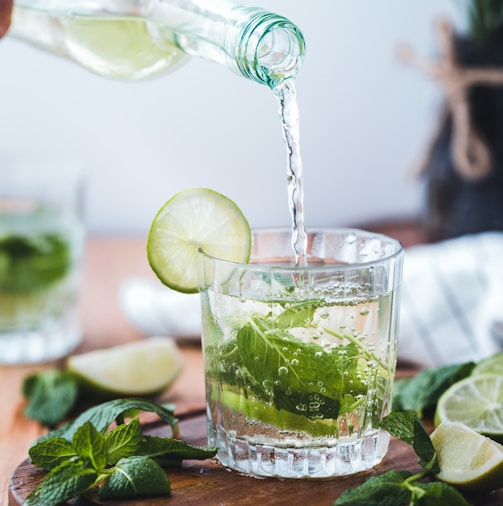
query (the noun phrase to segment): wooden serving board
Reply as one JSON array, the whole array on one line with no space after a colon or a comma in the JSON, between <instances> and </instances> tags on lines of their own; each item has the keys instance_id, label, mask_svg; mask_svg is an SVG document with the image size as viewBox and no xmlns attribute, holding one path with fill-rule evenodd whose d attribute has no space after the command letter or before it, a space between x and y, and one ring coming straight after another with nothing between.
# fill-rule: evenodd
<instances>
[{"instance_id":1,"label":"wooden serving board","mask_svg":"<svg viewBox=\"0 0 503 506\"><path fill-rule=\"evenodd\" d=\"M389 451L382 463L373 470L356 476L321 479L282 480L273 478L252 478L224 468L216 460L198 461L185 461L181 468L168 468L167 472L171 480L172 492L170 497L163 497L114 501L99 501L96 494L71 501L71 506L87 506L91 505L118 506L202 505L209 506L259 505L290 506L300 504L312 506L331 506L344 490L358 486L371 476L377 475L392 469L415 472L420 470L416 456L410 446L392 438ZM10 481L9 496L9 506L19 506L44 477L45 473L25 459L15 470ZM182 437L191 444L206 445L206 415L198 414L181 421L180 425ZM501 506L503 502L503 489L491 495L466 497L475 506ZM154 422L146 425L145 432L162 436L166 426Z\"/></svg>"}]
</instances>

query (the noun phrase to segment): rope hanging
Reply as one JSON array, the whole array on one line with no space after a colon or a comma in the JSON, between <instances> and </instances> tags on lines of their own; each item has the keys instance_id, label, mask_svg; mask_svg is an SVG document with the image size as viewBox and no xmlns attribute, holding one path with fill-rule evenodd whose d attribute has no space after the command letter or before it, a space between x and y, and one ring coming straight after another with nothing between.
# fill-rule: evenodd
<instances>
[{"instance_id":1,"label":"rope hanging","mask_svg":"<svg viewBox=\"0 0 503 506\"><path fill-rule=\"evenodd\" d=\"M399 55L403 61L414 65L439 82L443 89L446 97L447 107L451 114L453 129L450 147L454 166L459 175L468 180L475 181L481 179L491 172L491 153L485 142L472 126L468 97L471 86L479 85L503 85L503 70L494 68L464 68L459 64L455 49L453 28L447 20L441 19L438 24L437 30L440 53L440 60L436 62L430 62L420 57L407 47L401 47Z\"/></svg>"}]
</instances>

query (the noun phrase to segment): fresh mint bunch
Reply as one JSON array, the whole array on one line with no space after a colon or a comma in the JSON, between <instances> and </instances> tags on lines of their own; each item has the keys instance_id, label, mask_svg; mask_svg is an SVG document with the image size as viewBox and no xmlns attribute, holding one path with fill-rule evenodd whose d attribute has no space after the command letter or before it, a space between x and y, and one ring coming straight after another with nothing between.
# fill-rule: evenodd
<instances>
[{"instance_id":1,"label":"fresh mint bunch","mask_svg":"<svg viewBox=\"0 0 503 506\"><path fill-rule=\"evenodd\" d=\"M25 506L55 506L98 486L98 494L101 499L111 499L168 495L171 489L168 476L161 466L179 462L183 459L195 459L202 460L213 457L217 450L211 447L196 447L174 437L178 434L178 423L174 415L174 407L170 405L164 406L145 399L119 399L90 408L73 421L39 439L28 451L33 464L48 471L44 481L26 498ZM124 423L125 418L136 414L141 411L154 412L172 428L174 438L144 435L138 418L133 418L128 423ZM116 427L109 431L112 422L118 423Z\"/></svg>"},{"instance_id":2,"label":"fresh mint bunch","mask_svg":"<svg viewBox=\"0 0 503 506\"><path fill-rule=\"evenodd\" d=\"M347 490L335 501L334 506L450 506L470 506L462 494L448 484L438 481L422 481L426 478L430 478L440 471L435 450L426 430L413 410L399 412L392 412L382 420L381 426L395 437L411 445L418 456L419 462L423 470L415 475L405 470L401 472L393 470L371 478L355 489Z\"/></svg>"}]
</instances>

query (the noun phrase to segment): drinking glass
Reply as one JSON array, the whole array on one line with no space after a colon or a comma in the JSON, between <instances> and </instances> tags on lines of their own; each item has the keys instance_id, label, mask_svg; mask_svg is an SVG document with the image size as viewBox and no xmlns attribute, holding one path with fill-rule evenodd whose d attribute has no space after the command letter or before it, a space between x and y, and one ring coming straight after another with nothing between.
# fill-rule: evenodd
<instances>
[{"instance_id":1,"label":"drinking glass","mask_svg":"<svg viewBox=\"0 0 503 506\"><path fill-rule=\"evenodd\" d=\"M21 155L0 158L0 364L34 363L60 358L76 347L81 340L82 334L78 309L81 280L84 242L83 206L83 179L80 171L73 164L38 155Z\"/></svg>"},{"instance_id":2,"label":"drinking glass","mask_svg":"<svg viewBox=\"0 0 503 506\"><path fill-rule=\"evenodd\" d=\"M327 477L357 473L373 467L381 461L388 448L389 434L380 427L380 421L390 410L396 361L399 291L401 281L403 250L398 242L385 236L353 229L313 230L308 234L307 265L294 266L291 230L267 230L254 231L251 261L247 264L238 264L204 256L201 277L202 317L202 342L205 367L209 444L218 447L218 457L224 466L252 475L290 478Z\"/></svg>"}]
</instances>

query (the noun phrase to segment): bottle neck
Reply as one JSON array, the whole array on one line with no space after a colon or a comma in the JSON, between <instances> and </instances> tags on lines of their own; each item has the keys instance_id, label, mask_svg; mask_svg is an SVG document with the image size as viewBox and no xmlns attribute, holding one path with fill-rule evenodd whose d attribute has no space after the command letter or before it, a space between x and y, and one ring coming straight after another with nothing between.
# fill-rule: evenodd
<instances>
[{"instance_id":1,"label":"bottle neck","mask_svg":"<svg viewBox=\"0 0 503 506\"><path fill-rule=\"evenodd\" d=\"M305 55L305 41L298 27L286 18L260 8L239 6L230 0L156 0L152 14L164 31L166 38L172 37L171 42L189 55L201 57L224 65L236 73L252 80L273 88L283 81L296 75Z\"/></svg>"},{"instance_id":2,"label":"bottle neck","mask_svg":"<svg viewBox=\"0 0 503 506\"><path fill-rule=\"evenodd\" d=\"M108 26L113 27L114 21L142 20L149 27L146 32L151 39L152 60L156 51L161 52L168 46L189 55L201 57L224 65L236 73L252 80L273 88L285 80L295 76L304 58L305 44L301 31L286 18L255 7L243 7L229 0L16 0L18 14L11 31L14 36L43 48L79 61L79 55L74 55L66 42L67 36L68 24L57 19L69 19L72 26L92 20L94 29L104 31ZM92 49L98 56L102 50L93 43L94 36L90 32L85 41L87 53ZM127 66L128 53L117 50L117 57ZM111 40L110 44L120 45L125 41ZM110 61L110 65L122 63ZM79 27L79 36L84 32ZM101 72L94 67L93 71Z\"/></svg>"},{"instance_id":3,"label":"bottle neck","mask_svg":"<svg viewBox=\"0 0 503 506\"><path fill-rule=\"evenodd\" d=\"M248 78L273 88L288 78L295 77L299 68L302 63L305 52L305 43L302 34L298 28L286 18L264 11L257 11L243 29L239 43L228 48L229 54L234 53L235 71Z\"/></svg>"}]
</instances>

